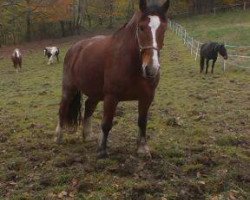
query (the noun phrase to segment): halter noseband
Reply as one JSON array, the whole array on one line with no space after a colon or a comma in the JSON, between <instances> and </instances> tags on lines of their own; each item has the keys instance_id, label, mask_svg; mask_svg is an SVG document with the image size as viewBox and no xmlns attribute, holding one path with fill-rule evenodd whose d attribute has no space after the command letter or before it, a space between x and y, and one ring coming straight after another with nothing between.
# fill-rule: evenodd
<instances>
[{"instance_id":1,"label":"halter noseband","mask_svg":"<svg viewBox=\"0 0 250 200\"><path fill-rule=\"evenodd\" d=\"M159 48L152 46L142 46L140 41L138 32L139 28L140 27L137 27L136 34L136 36L137 38L140 51L140 52L144 50L151 49L155 50L159 52L161 50Z\"/></svg>"}]
</instances>

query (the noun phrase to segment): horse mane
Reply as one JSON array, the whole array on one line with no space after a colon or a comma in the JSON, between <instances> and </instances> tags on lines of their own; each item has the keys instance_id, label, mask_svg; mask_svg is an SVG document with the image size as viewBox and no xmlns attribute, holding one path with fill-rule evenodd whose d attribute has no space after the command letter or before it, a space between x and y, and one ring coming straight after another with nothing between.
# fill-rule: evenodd
<instances>
[{"instance_id":1,"label":"horse mane","mask_svg":"<svg viewBox=\"0 0 250 200\"><path fill-rule=\"evenodd\" d=\"M118 33L124 32L122 31L128 29L131 30L135 30L138 22L141 16L142 17L144 15L158 15L161 19L166 20L166 16L164 12L162 11L161 7L157 4L154 3L150 5L147 8L143 13L140 11L135 12L133 16L130 21L126 23L113 34L113 36L116 36L120 34Z\"/></svg>"},{"instance_id":2,"label":"horse mane","mask_svg":"<svg viewBox=\"0 0 250 200\"><path fill-rule=\"evenodd\" d=\"M141 11L140 13L139 11L135 13L129 22L126 23L113 34L113 36L117 36L122 32L125 30L135 30L137 25L137 23L141 15Z\"/></svg>"}]
</instances>

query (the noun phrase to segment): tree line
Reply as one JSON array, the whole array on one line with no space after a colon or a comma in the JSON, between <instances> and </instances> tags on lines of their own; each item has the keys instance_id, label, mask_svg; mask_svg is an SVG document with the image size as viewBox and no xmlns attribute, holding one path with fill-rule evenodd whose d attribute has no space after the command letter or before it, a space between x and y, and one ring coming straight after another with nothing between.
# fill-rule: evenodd
<instances>
[{"instance_id":1,"label":"tree line","mask_svg":"<svg viewBox=\"0 0 250 200\"><path fill-rule=\"evenodd\" d=\"M137 8L139 0L0 0L0 45L16 44L24 41L39 40L47 38L55 38L68 36L83 33L90 30L103 29L111 29L119 25L129 19ZM198 14L210 12L215 5L225 5L245 1L243 0L177 0L172 1L171 12L173 14L181 12L188 12L192 14ZM148 0L150 4L154 0ZM163 2L165 0L158 0L159 2Z\"/></svg>"}]
</instances>

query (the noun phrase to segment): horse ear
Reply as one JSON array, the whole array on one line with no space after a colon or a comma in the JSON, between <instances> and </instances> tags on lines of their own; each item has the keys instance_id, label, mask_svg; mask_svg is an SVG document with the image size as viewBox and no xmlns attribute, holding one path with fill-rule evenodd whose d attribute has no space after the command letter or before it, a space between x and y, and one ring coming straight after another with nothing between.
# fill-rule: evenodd
<instances>
[{"instance_id":1,"label":"horse ear","mask_svg":"<svg viewBox=\"0 0 250 200\"><path fill-rule=\"evenodd\" d=\"M170 5L170 0L168 0L162 5L162 9L164 13L167 13L168 10Z\"/></svg>"},{"instance_id":2,"label":"horse ear","mask_svg":"<svg viewBox=\"0 0 250 200\"><path fill-rule=\"evenodd\" d=\"M147 0L140 0L139 5L140 10L143 12L147 9Z\"/></svg>"}]
</instances>

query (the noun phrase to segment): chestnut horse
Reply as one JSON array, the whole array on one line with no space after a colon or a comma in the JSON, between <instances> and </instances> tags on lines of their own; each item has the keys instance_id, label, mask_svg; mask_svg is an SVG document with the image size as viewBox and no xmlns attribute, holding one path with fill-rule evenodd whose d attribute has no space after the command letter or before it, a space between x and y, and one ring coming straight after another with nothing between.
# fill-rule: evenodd
<instances>
[{"instance_id":1,"label":"chestnut horse","mask_svg":"<svg viewBox=\"0 0 250 200\"><path fill-rule=\"evenodd\" d=\"M62 139L62 128L69 127L76 127L79 123L81 119L81 102L82 94L86 94L85 109L84 116L82 121L83 125L83 136L84 140L90 139L92 135L91 122L91 117L99 101L104 101L104 111L101 129L102 133L98 150L98 157L102 158L107 156L107 152L106 148L108 135L111 129L117 105L119 101L127 101L138 100L138 107L139 113L138 124L139 128L138 149L138 154L151 155L146 140L146 131L148 110L154 98L156 88L159 82L160 74L159 53L163 46L165 31L167 27L167 22L166 15L170 2L167 0L162 6L156 5L147 6L147 0L140 0L139 6L141 11L136 12L131 20L114 34L109 36L98 36L80 41L71 47L65 56L64 65L62 89L62 98L59 111L59 122L56 131L56 135L55 142L60 143Z\"/></svg>"}]
</instances>

